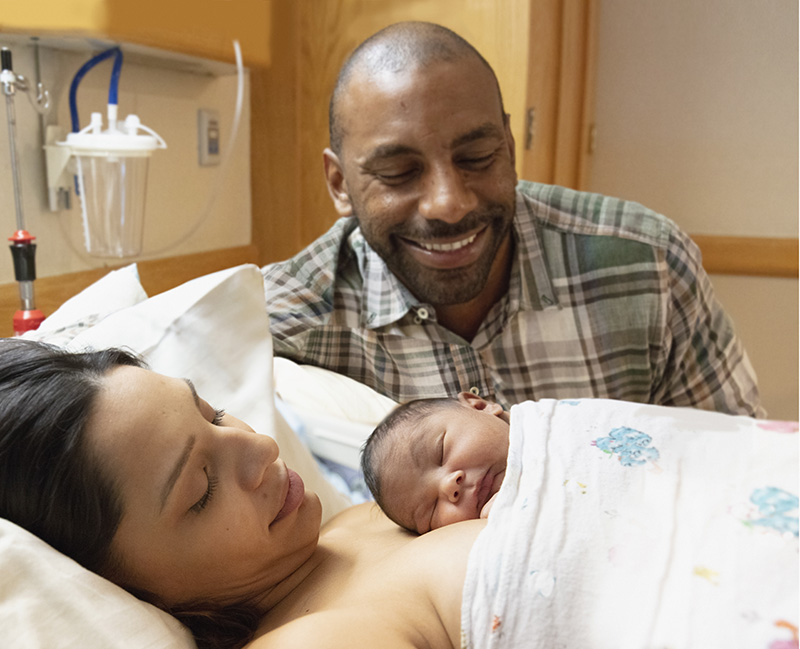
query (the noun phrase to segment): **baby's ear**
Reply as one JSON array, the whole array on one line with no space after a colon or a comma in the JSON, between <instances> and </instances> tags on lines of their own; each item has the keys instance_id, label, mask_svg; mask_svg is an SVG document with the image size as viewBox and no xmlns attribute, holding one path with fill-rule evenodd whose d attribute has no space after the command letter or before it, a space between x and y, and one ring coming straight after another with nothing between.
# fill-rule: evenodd
<instances>
[{"instance_id":1,"label":"baby's ear","mask_svg":"<svg viewBox=\"0 0 800 649\"><path fill-rule=\"evenodd\" d=\"M467 391L458 394L458 401L463 405L478 410L484 411L489 414L501 417L504 412L503 408L498 403L485 400L479 396Z\"/></svg>"}]
</instances>

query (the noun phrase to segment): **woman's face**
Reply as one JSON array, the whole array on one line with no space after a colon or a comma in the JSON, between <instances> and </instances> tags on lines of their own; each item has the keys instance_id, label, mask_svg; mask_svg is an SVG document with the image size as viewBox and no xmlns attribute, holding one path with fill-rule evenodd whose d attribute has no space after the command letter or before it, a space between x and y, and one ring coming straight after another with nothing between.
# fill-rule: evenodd
<instances>
[{"instance_id":1,"label":"woman's face","mask_svg":"<svg viewBox=\"0 0 800 649\"><path fill-rule=\"evenodd\" d=\"M322 511L316 494L306 493L301 479L278 458L278 447L270 437L255 433L248 425L232 416L219 412L197 395L188 381L167 377L139 368L122 366L107 374L90 418L87 433L90 447L116 482L122 498L123 516L111 547L122 560L123 584L155 593L168 604L202 601L230 603L261 595L304 563L316 548Z\"/></svg>"}]
</instances>

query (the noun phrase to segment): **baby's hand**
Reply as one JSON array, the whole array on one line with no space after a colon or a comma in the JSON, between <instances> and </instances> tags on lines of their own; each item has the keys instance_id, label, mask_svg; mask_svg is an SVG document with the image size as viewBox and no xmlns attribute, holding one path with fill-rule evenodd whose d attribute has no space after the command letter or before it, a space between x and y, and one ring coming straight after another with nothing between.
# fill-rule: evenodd
<instances>
[{"instance_id":1,"label":"baby's hand","mask_svg":"<svg viewBox=\"0 0 800 649\"><path fill-rule=\"evenodd\" d=\"M480 518L484 519L488 518L489 512L499 492L497 492L488 500L481 510L480 514Z\"/></svg>"}]
</instances>

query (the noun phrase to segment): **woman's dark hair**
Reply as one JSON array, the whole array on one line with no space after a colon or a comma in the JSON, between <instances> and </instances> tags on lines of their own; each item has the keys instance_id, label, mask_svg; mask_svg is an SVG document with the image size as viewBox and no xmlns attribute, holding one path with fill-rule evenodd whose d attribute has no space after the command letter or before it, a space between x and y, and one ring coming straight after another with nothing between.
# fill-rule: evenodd
<instances>
[{"instance_id":1,"label":"woman's dark hair","mask_svg":"<svg viewBox=\"0 0 800 649\"><path fill-rule=\"evenodd\" d=\"M378 425L370 435L362 448L361 455L361 466L366 484L379 507L386 513L388 517L400 526L405 527L403 523L396 520L385 508L379 471L379 465L391 460L393 448L392 442L392 435L419 423L427 416L438 411L443 407L459 407L459 402L457 398L425 398L408 401L394 408Z\"/></svg>"},{"instance_id":2,"label":"woman's dark hair","mask_svg":"<svg viewBox=\"0 0 800 649\"><path fill-rule=\"evenodd\" d=\"M28 530L90 570L103 575L113 574L118 567L109 549L122 515L121 502L115 491L111 477L103 474L86 445L83 433L103 376L113 368L122 365L141 366L142 362L130 353L118 349L81 353L69 353L48 345L20 339L1 339L0 344L0 515Z\"/></svg>"},{"instance_id":3,"label":"woman's dark hair","mask_svg":"<svg viewBox=\"0 0 800 649\"><path fill-rule=\"evenodd\" d=\"M112 477L104 471L86 443L84 431L105 375L117 366L145 367L144 361L122 349L73 353L45 344L28 340L0 338L0 516L26 529L88 569L116 582L137 596L172 614L190 628L200 649L239 648L251 638L263 613L247 603L225 607L195 603L171 607L163 605L155 595L128 587L121 576L123 561L113 555L111 544L123 514L122 502Z\"/></svg>"}]
</instances>

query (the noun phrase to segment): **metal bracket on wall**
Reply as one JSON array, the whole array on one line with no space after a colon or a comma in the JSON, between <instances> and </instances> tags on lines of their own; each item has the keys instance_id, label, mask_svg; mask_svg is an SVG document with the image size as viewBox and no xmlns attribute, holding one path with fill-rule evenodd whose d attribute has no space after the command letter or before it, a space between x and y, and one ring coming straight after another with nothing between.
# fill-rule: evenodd
<instances>
[{"instance_id":1,"label":"metal bracket on wall","mask_svg":"<svg viewBox=\"0 0 800 649\"><path fill-rule=\"evenodd\" d=\"M526 111L525 141L524 150L529 150L532 148L535 134L535 107L529 107Z\"/></svg>"}]
</instances>

